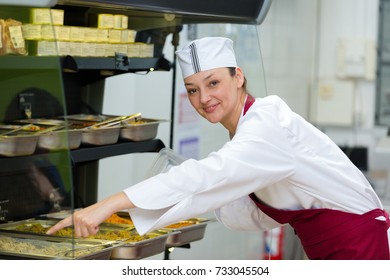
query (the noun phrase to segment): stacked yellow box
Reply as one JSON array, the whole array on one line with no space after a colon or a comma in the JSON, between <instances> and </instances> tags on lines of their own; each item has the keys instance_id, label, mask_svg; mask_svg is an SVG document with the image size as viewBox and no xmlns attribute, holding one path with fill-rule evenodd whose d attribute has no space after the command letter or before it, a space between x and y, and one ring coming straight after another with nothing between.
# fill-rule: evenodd
<instances>
[{"instance_id":1,"label":"stacked yellow box","mask_svg":"<svg viewBox=\"0 0 390 280\"><path fill-rule=\"evenodd\" d=\"M88 56L97 57L108 57L115 56L115 53L121 53L133 57L153 57L153 44L135 43L135 39L136 31L128 29L128 17L124 15L98 14L95 22L92 27L64 26L64 11L57 9L50 9L40 8L31 10L31 18L30 23L22 25L22 30L23 38L28 42L29 55L46 56L58 55L63 56L67 55L84 57Z\"/></svg>"}]
</instances>

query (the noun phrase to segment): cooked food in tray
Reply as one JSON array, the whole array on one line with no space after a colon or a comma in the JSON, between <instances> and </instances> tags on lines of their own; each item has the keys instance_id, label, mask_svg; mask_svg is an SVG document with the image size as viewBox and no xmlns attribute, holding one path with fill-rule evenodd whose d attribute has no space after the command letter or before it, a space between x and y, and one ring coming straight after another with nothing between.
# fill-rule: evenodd
<instances>
[{"instance_id":1,"label":"cooked food in tray","mask_svg":"<svg viewBox=\"0 0 390 280\"><path fill-rule=\"evenodd\" d=\"M105 223L122 224L130 225L132 226L134 225L132 221L129 217L127 218L119 216L117 213L113 213L106 221L105 219Z\"/></svg>"},{"instance_id":2,"label":"cooked food in tray","mask_svg":"<svg viewBox=\"0 0 390 280\"><path fill-rule=\"evenodd\" d=\"M80 240L76 241L71 239L59 239L58 237L48 236L32 236L24 234L8 233L2 233L0 236L0 254L11 256L14 258L33 259L109 259L113 248L119 244L114 242L94 240Z\"/></svg>"},{"instance_id":3,"label":"cooked food in tray","mask_svg":"<svg viewBox=\"0 0 390 280\"><path fill-rule=\"evenodd\" d=\"M82 143L88 145L103 145L114 144L118 141L120 132L120 127L121 121L135 118L141 114L137 114L126 116L122 116L88 115L81 114L68 116L67 115L67 119L71 121L74 127L78 126L82 131Z\"/></svg>"},{"instance_id":4,"label":"cooked food in tray","mask_svg":"<svg viewBox=\"0 0 390 280\"><path fill-rule=\"evenodd\" d=\"M166 226L168 227L165 228L173 230L173 232L179 232L179 234L169 236L166 243L166 247L176 247L180 246L203 239L205 232L207 224L212 221L207 219L199 218L193 218L186 220Z\"/></svg>"},{"instance_id":5,"label":"cooked food in tray","mask_svg":"<svg viewBox=\"0 0 390 280\"><path fill-rule=\"evenodd\" d=\"M201 240L204 236L207 224L213 221L208 219L200 218L194 218L185 220L166 226L161 230L169 230L170 232L175 234L168 236L166 243L166 247L176 247L184 245L196 241ZM106 222L112 222L118 224L129 224L133 226L131 219L127 211L122 211L112 215Z\"/></svg>"},{"instance_id":6,"label":"cooked food in tray","mask_svg":"<svg viewBox=\"0 0 390 280\"><path fill-rule=\"evenodd\" d=\"M32 119L16 120L11 124L0 124L0 155L9 157L31 155L38 149L50 151L54 151L70 149L71 150L79 148L81 144L98 146L103 145L116 144L120 138L123 141L142 141L154 139L157 135L158 125L165 120L143 118L140 112L135 114L120 116L83 114L70 115L59 119L44 119L46 118Z\"/></svg>"},{"instance_id":7,"label":"cooked food in tray","mask_svg":"<svg viewBox=\"0 0 390 280\"><path fill-rule=\"evenodd\" d=\"M65 240L74 240L77 242L88 241L117 242L117 245L112 249L111 258L116 259L139 259L144 258L163 252L165 248L166 241L170 235L178 234L176 232L165 230L155 231L142 236L137 233L132 226L126 225L116 225L108 226L107 224L101 225L100 230L96 235L89 236L88 238L72 238L73 234L72 228L66 228L57 232L55 236L49 236L45 234L49 227L53 225L58 221L54 220L37 220L31 219L29 220L20 221L0 225L0 237L5 233L29 234L33 240L35 237L53 237ZM3 253L0 247L0 255Z\"/></svg>"},{"instance_id":8,"label":"cooked food in tray","mask_svg":"<svg viewBox=\"0 0 390 280\"><path fill-rule=\"evenodd\" d=\"M14 121L18 124L6 125L2 125L0 126L2 138L8 138L8 148L10 149L20 143L22 140L17 138L29 137L38 139L34 147L30 147L28 154L15 150L15 153L7 153L13 156L34 154L36 148L53 151L56 150L71 149L75 149L79 147L81 142L81 132L79 131L66 128L64 121L60 120L40 119L30 119L28 120L24 120ZM32 144L25 143L25 145L30 145ZM17 147L18 149L22 149L22 147ZM25 146L24 149L28 149ZM13 136L13 138L9 137Z\"/></svg>"},{"instance_id":9,"label":"cooked food in tray","mask_svg":"<svg viewBox=\"0 0 390 280\"><path fill-rule=\"evenodd\" d=\"M88 239L114 240L115 241L137 242L143 240L149 239L151 237L148 235L141 236L131 227L106 227L102 226L100 230L97 234L89 236ZM46 234L47 230L55 223L54 221L36 220L28 220L24 222L9 223L11 224L0 227L2 229L28 233L33 234ZM72 228L68 227L60 230L54 236L70 237L74 236Z\"/></svg>"},{"instance_id":10,"label":"cooked food in tray","mask_svg":"<svg viewBox=\"0 0 390 280\"><path fill-rule=\"evenodd\" d=\"M144 141L153 139L157 136L158 128L159 124L165 120L152 119L148 118L138 118L134 120L128 120L122 121L122 127L120 131L120 138L123 140L140 141Z\"/></svg>"}]
</instances>

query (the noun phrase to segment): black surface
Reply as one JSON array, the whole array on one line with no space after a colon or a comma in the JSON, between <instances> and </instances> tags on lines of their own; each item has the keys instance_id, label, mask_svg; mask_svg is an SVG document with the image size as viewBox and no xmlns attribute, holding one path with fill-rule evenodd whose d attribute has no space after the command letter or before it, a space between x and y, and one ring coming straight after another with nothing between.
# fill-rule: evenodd
<instances>
[{"instance_id":1,"label":"black surface","mask_svg":"<svg viewBox=\"0 0 390 280\"><path fill-rule=\"evenodd\" d=\"M70 158L73 163L80 163L98 160L104 158L120 155L133 153L152 152L158 152L165 147L164 143L159 139L155 139L148 141L130 142L120 142L116 144L99 146L83 146L74 150L68 151L50 152L51 157L56 156L65 159L66 157L66 153L69 153ZM1 172L12 172L18 170L29 169L29 162L35 158L40 158L46 154L43 152L27 156L20 156L10 157L0 156L0 168Z\"/></svg>"},{"instance_id":2,"label":"black surface","mask_svg":"<svg viewBox=\"0 0 390 280\"><path fill-rule=\"evenodd\" d=\"M90 7L95 9L120 10L124 13L128 10L136 10L165 13L173 13L183 16L183 23L208 22L213 22L217 21L222 22L257 24L256 21L265 1L263 0L211 0L198 0L194 1L182 0L108 0L58 0L59 5Z\"/></svg>"},{"instance_id":3,"label":"black surface","mask_svg":"<svg viewBox=\"0 0 390 280\"><path fill-rule=\"evenodd\" d=\"M104 158L120 155L132 153L149 152L157 152L164 148L165 146L162 141L158 139L155 139L150 141L128 142L122 142L115 144L111 145L97 146L85 147L71 151L71 158L74 163L84 162L98 160Z\"/></svg>"}]
</instances>

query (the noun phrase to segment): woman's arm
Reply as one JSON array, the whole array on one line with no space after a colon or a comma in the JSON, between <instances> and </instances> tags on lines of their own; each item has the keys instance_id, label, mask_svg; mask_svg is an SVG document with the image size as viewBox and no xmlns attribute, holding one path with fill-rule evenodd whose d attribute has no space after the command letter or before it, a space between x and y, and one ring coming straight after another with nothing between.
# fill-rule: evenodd
<instances>
[{"instance_id":1,"label":"woman's arm","mask_svg":"<svg viewBox=\"0 0 390 280\"><path fill-rule=\"evenodd\" d=\"M124 192L119 192L103 200L81 210L75 212L70 216L62 220L48 230L46 234L53 234L59 230L66 227L74 225L74 232L75 236L79 236L86 237L97 233L99 229L99 225L108 218L114 213L120 210L134 208L134 204L128 199Z\"/></svg>"}]
</instances>

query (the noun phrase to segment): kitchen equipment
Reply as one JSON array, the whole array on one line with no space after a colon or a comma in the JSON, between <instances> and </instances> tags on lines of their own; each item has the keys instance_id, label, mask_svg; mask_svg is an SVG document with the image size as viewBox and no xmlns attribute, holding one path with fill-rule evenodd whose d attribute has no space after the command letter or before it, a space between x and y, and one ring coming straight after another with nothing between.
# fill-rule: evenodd
<instances>
[{"instance_id":1,"label":"kitchen equipment","mask_svg":"<svg viewBox=\"0 0 390 280\"><path fill-rule=\"evenodd\" d=\"M157 135L159 123L166 121L164 120L153 119L145 118L139 118L141 119L132 120L128 119L121 122L122 124L120 132L120 139L124 140L137 141L144 141L154 139Z\"/></svg>"},{"instance_id":2,"label":"kitchen equipment","mask_svg":"<svg viewBox=\"0 0 390 280\"><path fill-rule=\"evenodd\" d=\"M141 259L155 255L164 252L166 246L166 242L169 237L178 234L178 232L159 230L152 232L145 235L149 238L144 240L136 242L125 242L121 245L112 250L111 259L122 260L130 260Z\"/></svg>"},{"instance_id":3,"label":"kitchen equipment","mask_svg":"<svg viewBox=\"0 0 390 280\"><path fill-rule=\"evenodd\" d=\"M81 114L71 115L66 118L71 121L73 126L77 126L82 129L82 133L81 140L82 144L91 145L103 145L114 144L118 141L120 132L120 127L121 121L137 119L136 118L142 116L138 112L137 114L122 116L95 115L85 114Z\"/></svg>"},{"instance_id":4,"label":"kitchen equipment","mask_svg":"<svg viewBox=\"0 0 390 280\"><path fill-rule=\"evenodd\" d=\"M75 129L68 129L67 126L68 126L66 122L62 120L52 119L28 119L24 120L19 120L14 123L29 123L21 127L26 127L22 130L29 132L33 135L39 136L37 147L44 150L54 151L68 149L75 149L79 147L81 143L81 135L82 131ZM33 127L36 129L28 129Z\"/></svg>"},{"instance_id":5,"label":"kitchen equipment","mask_svg":"<svg viewBox=\"0 0 390 280\"><path fill-rule=\"evenodd\" d=\"M117 242L104 240L76 239L59 237L47 235L35 235L22 233L8 232L1 232L0 237L0 254L1 258L23 259L106 259L110 259L113 248L122 244Z\"/></svg>"},{"instance_id":6,"label":"kitchen equipment","mask_svg":"<svg viewBox=\"0 0 390 280\"><path fill-rule=\"evenodd\" d=\"M194 218L186 220L171 225L163 229L173 230L173 232L177 232L177 234L170 235L167 239L166 244L166 248L172 247L176 247L180 246L203 239L204 237L207 224L212 221L207 219L199 218Z\"/></svg>"},{"instance_id":7,"label":"kitchen equipment","mask_svg":"<svg viewBox=\"0 0 390 280\"><path fill-rule=\"evenodd\" d=\"M165 248L166 241L169 236L178 234L180 231L174 231L169 229L153 231L142 236L138 235L133 226L125 225L114 225L105 223L100 226L98 234L86 238L74 238L75 242L79 243L83 240L99 240L109 242L118 242L114 245L110 243L113 247L110 255L112 259L139 259L144 258L163 252ZM29 219L19 221L0 224L0 237L5 233L27 234L30 238L34 238L37 236L45 235L46 230L59 221L55 219L49 219L45 220L41 219ZM65 229L58 233L62 236L52 236L57 238L67 240L72 237L72 231ZM67 216L68 212L61 212ZM0 255L2 253L0 249Z\"/></svg>"}]
</instances>

